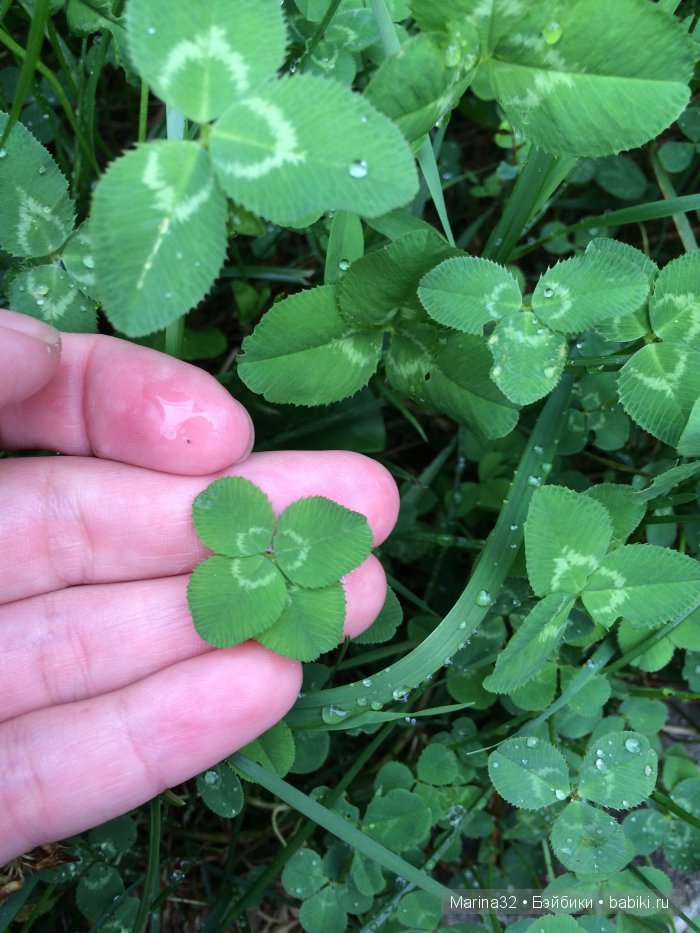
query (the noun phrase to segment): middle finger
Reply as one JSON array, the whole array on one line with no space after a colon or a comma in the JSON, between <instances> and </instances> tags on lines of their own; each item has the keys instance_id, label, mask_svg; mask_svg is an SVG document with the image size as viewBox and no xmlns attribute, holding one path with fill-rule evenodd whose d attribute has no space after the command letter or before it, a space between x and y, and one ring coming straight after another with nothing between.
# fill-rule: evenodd
<instances>
[{"instance_id":1,"label":"middle finger","mask_svg":"<svg viewBox=\"0 0 700 933\"><path fill-rule=\"evenodd\" d=\"M0 522L0 603L11 602L74 585L150 579L189 572L207 553L194 531L191 514L192 502L197 494L219 475L242 475L259 485L269 497L277 513L302 496L323 495L367 516L376 545L390 533L398 512L398 495L392 479L382 466L360 455L343 451L308 452L287 451L255 454L224 473L205 477L183 477L90 458L38 458L6 460L1 466L4 501Z\"/></svg>"}]
</instances>

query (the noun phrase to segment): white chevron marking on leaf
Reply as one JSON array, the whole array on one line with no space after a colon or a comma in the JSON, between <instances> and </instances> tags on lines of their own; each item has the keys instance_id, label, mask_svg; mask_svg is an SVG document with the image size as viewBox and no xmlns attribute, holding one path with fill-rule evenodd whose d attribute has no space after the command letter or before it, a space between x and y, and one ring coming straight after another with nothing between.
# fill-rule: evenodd
<instances>
[{"instance_id":1,"label":"white chevron marking on leaf","mask_svg":"<svg viewBox=\"0 0 700 933\"><path fill-rule=\"evenodd\" d=\"M225 66L239 93L245 93L249 88L249 67L241 55L230 47L222 27L212 26L208 31L198 34L193 39L180 41L170 52L161 75L161 80L165 88L169 87L178 73L192 62L206 63L213 59L222 62Z\"/></svg>"},{"instance_id":2,"label":"white chevron marking on leaf","mask_svg":"<svg viewBox=\"0 0 700 933\"><path fill-rule=\"evenodd\" d=\"M275 138L274 152L258 162L248 163L229 161L222 166L226 173L240 178L257 179L286 164L298 164L306 161L306 155L298 150L299 143L296 130L280 108L258 97L239 102L264 121Z\"/></svg>"}]
</instances>

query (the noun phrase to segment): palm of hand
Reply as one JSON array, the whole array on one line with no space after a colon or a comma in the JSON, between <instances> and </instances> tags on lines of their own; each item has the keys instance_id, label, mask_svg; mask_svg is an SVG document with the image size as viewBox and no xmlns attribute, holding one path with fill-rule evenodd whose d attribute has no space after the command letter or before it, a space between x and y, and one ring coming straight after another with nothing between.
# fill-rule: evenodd
<instances>
[{"instance_id":1,"label":"palm of hand","mask_svg":"<svg viewBox=\"0 0 700 933\"><path fill-rule=\"evenodd\" d=\"M4 505L0 517L0 685L0 805L6 822L0 843L0 864L38 844L64 837L122 813L217 762L273 725L292 706L301 684L301 666L252 642L217 651L197 638L184 595L190 570L206 555L191 523L191 500L218 475L244 475L265 490L277 513L301 496L324 495L366 515L377 544L389 534L397 513L396 486L382 467L359 455L339 451L250 453L253 432L248 414L206 373L156 353L112 338L64 335L62 349L42 343L39 323L0 311L0 444L7 449L54 449L70 456L8 459L0 463ZM372 556L346 579L346 634L357 634L370 624L384 601L385 581L380 564Z\"/></svg>"}]
</instances>

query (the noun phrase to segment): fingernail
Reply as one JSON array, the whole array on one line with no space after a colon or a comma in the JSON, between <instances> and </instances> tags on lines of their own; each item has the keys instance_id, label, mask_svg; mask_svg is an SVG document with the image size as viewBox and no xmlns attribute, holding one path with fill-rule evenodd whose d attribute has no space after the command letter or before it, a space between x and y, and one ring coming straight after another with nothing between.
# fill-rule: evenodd
<instances>
[{"instance_id":1,"label":"fingernail","mask_svg":"<svg viewBox=\"0 0 700 933\"><path fill-rule=\"evenodd\" d=\"M60 332L50 325L31 317L6 310L0 309L0 327L20 333L42 341L49 345L56 345L60 340Z\"/></svg>"}]
</instances>

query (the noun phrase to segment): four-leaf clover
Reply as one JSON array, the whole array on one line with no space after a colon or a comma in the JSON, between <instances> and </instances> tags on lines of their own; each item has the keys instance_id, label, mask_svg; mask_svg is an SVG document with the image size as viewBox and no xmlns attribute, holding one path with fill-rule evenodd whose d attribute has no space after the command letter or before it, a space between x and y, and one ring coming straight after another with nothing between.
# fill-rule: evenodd
<instances>
[{"instance_id":1,"label":"four-leaf clover","mask_svg":"<svg viewBox=\"0 0 700 933\"><path fill-rule=\"evenodd\" d=\"M200 539L215 553L194 570L188 588L188 600L196 630L205 641L217 647L232 646L251 638L283 655L305 662L335 647L341 639L345 612L345 597L340 578L359 566L371 552L372 534L365 517L321 496L311 496L295 501L276 518L271 503L260 487L241 477L219 478L198 495L193 504L193 521Z\"/></svg>"}]
</instances>

